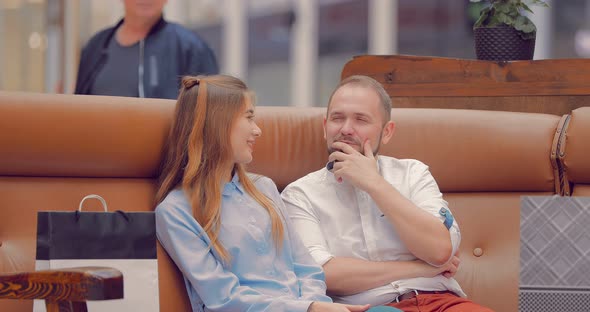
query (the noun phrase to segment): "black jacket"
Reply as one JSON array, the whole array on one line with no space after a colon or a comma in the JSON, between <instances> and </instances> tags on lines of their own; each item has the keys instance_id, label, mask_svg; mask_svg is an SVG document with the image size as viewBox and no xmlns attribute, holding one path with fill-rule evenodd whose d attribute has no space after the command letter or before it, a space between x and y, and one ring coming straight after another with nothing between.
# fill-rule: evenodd
<instances>
[{"instance_id":1,"label":"black jacket","mask_svg":"<svg viewBox=\"0 0 590 312\"><path fill-rule=\"evenodd\" d=\"M140 97L177 99L181 77L185 75L212 74L218 74L218 66L214 54L204 41L194 33L178 24L166 22L162 16L159 21L153 26L146 38L140 41L139 66L144 69L137 72L143 72L143 77L139 77L138 89ZM114 26L101 31L92 37L82 51L75 90L75 94L90 94L90 90L98 73L102 68L108 59L108 47L117 29L122 25L123 19Z\"/></svg>"}]
</instances>

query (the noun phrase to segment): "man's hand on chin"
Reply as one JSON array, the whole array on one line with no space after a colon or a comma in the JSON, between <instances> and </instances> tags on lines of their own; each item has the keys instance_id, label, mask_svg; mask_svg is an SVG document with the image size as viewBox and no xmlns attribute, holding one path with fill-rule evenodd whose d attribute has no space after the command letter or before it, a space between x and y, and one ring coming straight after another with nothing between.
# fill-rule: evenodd
<instances>
[{"instance_id":1,"label":"man's hand on chin","mask_svg":"<svg viewBox=\"0 0 590 312\"><path fill-rule=\"evenodd\" d=\"M365 191L370 187L383 180L378 171L377 165L377 161L373 153L370 141L367 139L363 145L363 153L361 153L346 143L340 142L333 142L332 148L340 150L332 153L329 157L329 161L334 161L333 169L332 171L336 178L339 182L346 181L358 188Z\"/></svg>"}]
</instances>

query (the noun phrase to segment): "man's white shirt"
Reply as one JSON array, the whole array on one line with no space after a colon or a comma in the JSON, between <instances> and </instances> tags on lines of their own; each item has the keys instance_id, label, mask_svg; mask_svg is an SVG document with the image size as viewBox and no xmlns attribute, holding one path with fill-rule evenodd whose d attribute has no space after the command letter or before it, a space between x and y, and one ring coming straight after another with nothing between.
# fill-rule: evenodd
<instances>
[{"instance_id":1,"label":"man's white shirt","mask_svg":"<svg viewBox=\"0 0 590 312\"><path fill-rule=\"evenodd\" d=\"M281 194L296 230L313 257L321 266L334 257L352 257L372 261L409 261L417 259L401 241L395 229L368 194L346 182L337 182L331 172L324 168L289 184ZM378 156L378 166L380 174L405 197L421 208L444 222L445 217L438 212L443 208L448 210L448 206L427 166L418 160L408 159L399 160L391 157ZM413 278L395 281L389 284L353 295L332 297L339 303L381 305L391 302L399 295L415 289L420 290L450 290L461 296L466 296L455 279L439 275L432 278ZM456 219L449 230L454 255L459 246L461 237Z\"/></svg>"}]
</instances>

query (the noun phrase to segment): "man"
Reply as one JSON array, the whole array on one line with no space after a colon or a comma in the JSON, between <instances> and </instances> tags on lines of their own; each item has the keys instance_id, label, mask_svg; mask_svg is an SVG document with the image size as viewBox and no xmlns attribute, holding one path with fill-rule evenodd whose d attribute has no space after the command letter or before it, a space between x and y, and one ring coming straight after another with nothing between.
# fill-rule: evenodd
<instances>
[{"instance_id":1,"label":"man","mask_svg":"<svg viewBox=\"0 0 590 312\"><path fill-rule=\"evenodd\" d=\"M214 55L205 42L194 33L178 24L166 22L163 17L163 10L166 0L124 0L125 17L114 26L104 30L92 37L82 51L75 90L75 94L86 94L177 99L180 80L183 75L214 74L218 73L217 63Z\"/></svg>"},{"instance_id":2,"label":"man","mask_svg":"<svg viewBox=\"0 0 590 312\"><path fill-rule=\"evenodd\" d=\"M354 76L343 80L331 96L324 123L324 135L328 145L329 159L328 167L312 173L292 183L283 191L282 196L298 233L314 258L325 270L328 291L338 303L369 303L373 306L388 305L407 311L491 311L466 299L465 294L453 278L460 261L455 255L461 242L459 229L434 179L425 164L413 159L400 160L378 155L380 144L387 144L394 132L394 123L390 121L391 101L384 89L377 81L365 76Z\"/></svg>"}]
</instances>

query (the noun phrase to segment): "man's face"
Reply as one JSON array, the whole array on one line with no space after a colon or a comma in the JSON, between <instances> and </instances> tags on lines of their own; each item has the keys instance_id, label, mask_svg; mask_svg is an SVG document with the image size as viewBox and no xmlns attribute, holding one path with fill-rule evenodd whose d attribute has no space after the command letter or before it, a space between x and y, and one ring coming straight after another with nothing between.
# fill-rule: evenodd
<instances>
[{"instance_id":1,"label":"man's face","mask_svg":"<svg viewBox=\"0 0 590 312\"><path fill-rule=\"evenodd\" d=\"M126 14L134 16L134 17L151 19L159 16L162 14L163 8L167 1L168 0L123 0Z\"/></svg>"},{"instance_id":2,"label":"man's face","mask_svg":"<svg viewBox=\"0 0 590 312\"><path fill-rule=\"evenodd\" d=\"M333 153L332 143L337 142L342 142L346 143L361 153L363 153L363 144L369 138L374 155L378 152L381 143L385 144L388 142L393 132L393 122L384 123L383 111L378 94L372 88L360 85L352 84L347 84L339 88L334 94L330 103L327 116L324 120L324 136L327 142L328 152Z\"/></svg>"}]
</instances>

